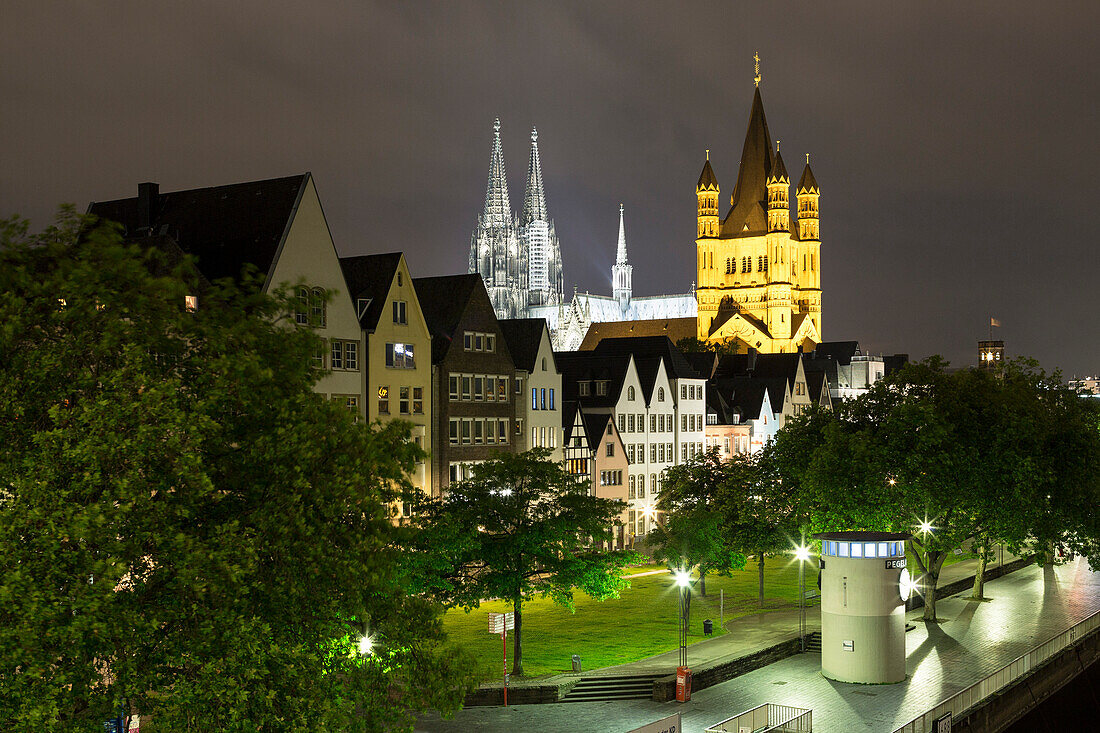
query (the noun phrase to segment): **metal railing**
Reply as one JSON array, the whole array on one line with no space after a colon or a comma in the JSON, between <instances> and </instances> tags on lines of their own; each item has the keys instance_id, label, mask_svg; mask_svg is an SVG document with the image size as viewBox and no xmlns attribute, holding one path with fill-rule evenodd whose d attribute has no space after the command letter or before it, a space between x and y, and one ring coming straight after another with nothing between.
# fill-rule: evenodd
<instances>
[{"instance_id":1,"label":"metal railing","mask_svg":"<svg viewBox=\"0 0 1100 733\"><path fill-rule=\"evenodd\" d=\"M932 733L935 721L950 712L956 721L979 703L1010 684L1100 626L1100 610L1065 631L1036 646L980 681L961 691L895 730L894 733Z\"/></svg>"},{"instance_id":2,"label":"metal railing","mask_svg":"<svg viewBox=\"0 0 1100 733\"><path fill-rule=\"evenodd\" d=\"M715 724L705 729L704 733L739 733L743 729L758 733L775 731L777 733L812 733L812 711L791 706L766 703Z\"/></svg>"}]
</instances>

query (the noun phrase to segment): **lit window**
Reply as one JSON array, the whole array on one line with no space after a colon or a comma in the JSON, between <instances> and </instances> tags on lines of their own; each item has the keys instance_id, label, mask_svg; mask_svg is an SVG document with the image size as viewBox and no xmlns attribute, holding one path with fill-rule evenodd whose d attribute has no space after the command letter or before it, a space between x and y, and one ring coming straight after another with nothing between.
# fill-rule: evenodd
<instances>
[{"instance_id":1,"label":"lit window","mask_svg":"<svg viewBox=\"0 0 1100 733\"><path fill-rule=\"evenodd\" d=\"M395 343L386 343L386 366L393 368L401 368L410 369L415 368L414 347L412 344Z\"/></svg>"},{"instance_id":2,"label":"lit window","mask_svg":"<svg viewBox=\"0 0 1100 733\"><path fill-rule=\"evenodd\" d=\"M878 544L878 557L887 557L887 543L883 542Z\"/></svg>"},{"instance_id":3,"label":"lit window","mask_svg":"<svg viewBox=\"0 0 1100 733\"><path fill-rule=\"evenodd\" d=\"M377 391L378 399L378 412L381 414L389 414L389 390L388 386L379 386Z\"/></svg>"},{"instance_id":4,"label":"lit window","mask_svg":"<svg viewBox=\"0 0 1100 733\"><path fill-rule=\"evenodd\" d=\"M414 414L423 414L424 411L423 406L423 387L413 387L413 408L412 410Z\"/></svg>"},{"instance_id":5,"label":"lit window","mask_svg":"<svg viewBox=\"0 0 1100 733\"><path fill-rule=\"evenodd\" d=\"M502 402L507 401L508 397L508 378L505 376L499 376L497 379L497 392L498 400ZM521 386L517 381L517 387ZM520 390L516 390L518 395Z\"/></svg>"},{"instance_id":6,"label":"lit window","mask_svg":"<svg viewBox=\"0 0 1100 733\"><path fill-rule=\"evenodd\" d=\"M849 557L849 543L845 542L839 542L838 545L839 551L838 556L843 557Z\"/></svg>"},{"instance_id":7,"label":"lit window","mask_svg":"<svg viewBox=\"0 0 1100 733\"><path fill-rule=\"evenodd\" d=\"M851 555L853 558L862 557L863 555L863 543L851 543Z\"/></svg>"},{"instance_id":8,"label":"lit window","mask_svg":"<svg viewBox=\"0 0 1100 733\"><path fill-rule=\"evenodd\" d=\"M554 388L549 388L549 410L555 410Z\"/></svg>"},{"instance_id":9,"label":"lit window","mask_svg":"<svg viewBox=\"0 0 1100 733\"><path fill-rule=\"evenodd\" d=\"M532 402L531 409L534 410L538 410L538 401L537 388L531 388L531 398Z\"/></svg>"},{"instance_id":10,"label":"lit window","mask_svg":"<svg viewBox=\"0 0 1100 733\"><path fill-rule=\"evenodd\" d=\"M198 300L197 296L191 295L185 295L185 310L188 312L195 312L197 309L197 304Z\"/></svg>"}]
</instances>

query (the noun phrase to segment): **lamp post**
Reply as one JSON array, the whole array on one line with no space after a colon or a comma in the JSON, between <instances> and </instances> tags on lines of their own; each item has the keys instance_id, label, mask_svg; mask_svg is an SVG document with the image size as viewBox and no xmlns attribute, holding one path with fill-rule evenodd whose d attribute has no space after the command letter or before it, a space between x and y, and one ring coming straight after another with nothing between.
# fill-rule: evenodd
<instances>
[{"instance_id":1,"label":"lamp post","mask_svg":"<svg viewBox=\"0 0 1100 733\"><path fill-rule=\"evenodd\" d=\"M803 544L797 547L795 551L795 556L799 563L799 624L800 646L801 651L805 653L805 631L806 627L805 616L805 563L810 557L809 549Z\"/></svg>"},{"instance_id":2,"label":"lamp post","mask_svg":"<svg viewBox=\"0 0 1100 733\"><path fill-rule=\"evenodd\" d=\"M680 646L679 667L687 667L687 638L691 596L690 587L691 578L690 571L681 569L674 574L675 583L679 590L680 611L679 626L679 640Z\"/></svg>"}]
</instances>

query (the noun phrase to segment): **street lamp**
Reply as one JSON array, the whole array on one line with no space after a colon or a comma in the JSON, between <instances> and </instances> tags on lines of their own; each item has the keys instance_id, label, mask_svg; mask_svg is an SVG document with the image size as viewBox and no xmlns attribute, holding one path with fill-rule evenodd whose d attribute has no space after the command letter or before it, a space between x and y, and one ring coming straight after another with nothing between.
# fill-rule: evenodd
<instances>
[{"instance_id":1,"label":"street lamp","mask_svg":"<svg viewBox=\"0 0 1100 733\"><path fill-rule=\"evenodd\" d=\"M362 656L371 656L374 642L371 636L365 634L359 638L359 651Z\"/></svg>"},{"instance_id":2,"label":"street lamp","mask_svg":"<svg viewBox=\"0 0 1100 733\"><path fill-rule=\"evenodd\" d=\"M806 628L804 603L805 599L805 563L810 557L810 550L804 545L799 545L795 550L795 556L799 563L799 617L800 643L801 651L805 653L805 632Z\"/></svg>"},{"instance_id":3,"label":"street lamp","mask_svg":"<svg viewBox=\"0 0 1100 733\"><path fill-rule=\"evenodd\" d=\"M687 667L687 651L686 651L691 594L690 587L691 579L690 570L680 569L674 573L675 584L679 589L680 610L679 629L680 652L679 667Z\"/></svg>"}]
</instances>

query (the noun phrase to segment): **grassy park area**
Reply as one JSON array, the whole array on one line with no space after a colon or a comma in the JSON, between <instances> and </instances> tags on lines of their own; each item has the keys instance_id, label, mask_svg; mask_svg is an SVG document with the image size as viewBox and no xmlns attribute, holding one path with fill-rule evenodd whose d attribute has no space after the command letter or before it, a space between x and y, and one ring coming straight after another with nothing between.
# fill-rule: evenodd
<instances>
[{"instance_id":1,"label":"grassy park area","mask_svg":"<svg viewBox=\"0 0 1100 733\"><path fill-rule=\"evenodd\" d=\"M678 596L669 573L633 577L620 598L598 602L579 592L576 596L575 614L541 598L525 604L523 619L525 673L530 678L569 670L571 654L580 654L585 671L632 661L675 649L678 644ZM707 576L707 597L700 597L698 583L693 588L689 642L701 641L703 619L713 619L715 636L724 632L719 623L720 590L725 592L724 617L727 621L744 615L798 607L798 564L789 557L767 558L765 565L765 608L759 608L757 596L757 567L751 560L744 570L734 572L731 577ZM501 640L487 631L487 613L512 610L509 603L493 600L468 613L458 608L446 613L443 624L452 644L461 646L476 655L482 679L498 679L501 673ZM816 563L812 561L806 565L806 588L816 590L817 576ZM629 569L627 574L651 571L663 565ZM509 657L513 654L509 637Z\"/></svg>"}]
</instances>

